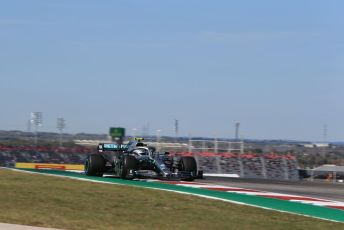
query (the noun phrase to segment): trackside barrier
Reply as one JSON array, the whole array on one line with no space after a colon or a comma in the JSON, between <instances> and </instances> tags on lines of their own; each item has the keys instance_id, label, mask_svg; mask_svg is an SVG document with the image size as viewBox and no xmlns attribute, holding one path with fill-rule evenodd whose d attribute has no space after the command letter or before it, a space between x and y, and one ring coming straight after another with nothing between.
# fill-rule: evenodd
<instances>
[{"instance_id":1,"label":"trackside barrier","mask_svg":"<svg viewBox=\"0 0 344 230\"><path fill-rule=\"evenodd\" d=\"M22 163L18 162L15 166L16 168L25 169L46 169L65 170L72 170L83 171L84 169L84 165L65 164L54 164L36 163Z\"/></svg>"}]
</instances>

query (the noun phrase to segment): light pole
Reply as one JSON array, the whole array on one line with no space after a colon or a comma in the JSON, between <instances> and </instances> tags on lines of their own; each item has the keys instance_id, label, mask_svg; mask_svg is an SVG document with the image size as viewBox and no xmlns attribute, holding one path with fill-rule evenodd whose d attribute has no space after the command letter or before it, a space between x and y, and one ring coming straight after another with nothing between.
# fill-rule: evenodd
<instances>
[{"instance_id":1,"label":"light pole","mask_svg":"<svg viewBox=\"0 0 344 230\"><path fill-rule=\"evenodd\" d=\"M175 137L175 141L177 144L178 140L178 136L179 128L179 123L177 119L174 120L174 125Z\"/></svg>"},{"instance_id":2,"label":"light pole","mask_svg":"<svg viewBox=\"0 0 344 230\"><path fill-rule=\"evenodd\" d=\"M37 131L38 133L38 127L42 126L42 118L43 120L42 112L31 112L31 118L30 122L33 124L35 128L34 133L35 131L35 135L34 142L35 146L37 146L38 138Z\"/></svg>"},{"instance_id":3,"label":"light pole","mask_svg":"<svg viewBox=\"0 0 344 230\"><path fill-rule=\"evenodd\" d=\"M215 133L214 136L214 151L217 155L218 151L218 146L217 133Z\"/></svg>"},{"instance_id":4,"label":"light pole","mask_svg":"<svg viewBox=\"0 0 344 230\"><path fill-rule=\"evenodd\" d=\"M136 133L137 129L135 128L132 129L132 134L134 138L136 137Z\"/></svg>"},{"instance_id":5,"label":"light pole","mask_svg":"<svg viewBox=\"0 0 344 230\"><path fill-rule=\"evenodd\" d=\"M60 133L59 134L59 146L62 147L62 133L65 128L66 124L65 126L65 119L63 118L57 118L57 131L58 129Z\"/></svg>"},{"instance_id":6,"label":"light pole","mask_svg":"<svg viewBox=\"0 0 344 230\"><path fill-rule=\"evenodd\" d=\"M160 134L161 130L156 130L156 135L157 147L157 151L160 151Z\"/></svg>"}]
</instances>

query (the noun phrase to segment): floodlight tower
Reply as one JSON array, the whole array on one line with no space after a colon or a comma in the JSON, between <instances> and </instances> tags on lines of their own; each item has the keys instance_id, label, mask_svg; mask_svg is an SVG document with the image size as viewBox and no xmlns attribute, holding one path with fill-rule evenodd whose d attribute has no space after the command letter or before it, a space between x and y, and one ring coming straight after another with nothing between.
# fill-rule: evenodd
<instances>
[{"instance_id":1,"label":"floodlight tower","mask_svg":"<svg viewBox=\"0 0 344 230\"><path fill-rule=\"evenodd\" d=\"M42 112L31 112L31 125L32 123L34 127L35 137L34 142L35 146L37 146L38 138L38 134L37 136L38 131L38 127L42 126L42 118L43 120Z\"/></svg>"},{"instance_id":2,"label":"floodlight tower","mask_svg":"<svg viewBox=\"0 0 344 230\"><path fill-rule=\"evenodd\" d=\"M156 130L156 136L157 150L160 151L160 134L161 130Z\"/></svg>"},{"instance_id":3,"label":"floodlight tower","mask_svg":"<svg viewBox=\"0 0 344 230\"><path fill-rule=\"evenodd\" d=\"M328 128L327 124L324 124L323 131L323 141L325 145L327 142L327 136Z\"/></svg>"},{"instance_id":4,"label":"floodlight tower","mask_svg":"<svg viewBox=\"0 0 344 230\"><path fill-rule=\"evenodd\" d=\"M238 122L236 123L235 124L235 140L238 141L239 139L239 135L240 123Z\"/></svg>"},{"instance_id":5,"label":"floodlight tower","mask_svg":"<svg viewBox=\"0 0 344 230\"><path fill-rule=\"evenodd\" d=\"M135 139L136 135L137 128L132 128L132 135Z\"/></svg>"},{"instance_id":6,"label":"floodlight tower","mask_svg":"<svg viewBox=\"0 0 344 230\"><path fill-rule=\"evenodd\" d=\"M57 118L57 130L61 131L60 132L59 137L59 146L62 147L62 137L63 129L64 131L66 125L65 124L65 119L63 118Z\"/></svg>"},{"instance_id":7,"label":"floodlight tower","mask_svg":"<svg viewBox=\"0 0 344 230\"><path fill-rule=\"evenodd\" d=\"M177 143L179 128L179 122L176 118L174 121L174 126L175 136L175 140Z\"/></svg>"}]
</instances>

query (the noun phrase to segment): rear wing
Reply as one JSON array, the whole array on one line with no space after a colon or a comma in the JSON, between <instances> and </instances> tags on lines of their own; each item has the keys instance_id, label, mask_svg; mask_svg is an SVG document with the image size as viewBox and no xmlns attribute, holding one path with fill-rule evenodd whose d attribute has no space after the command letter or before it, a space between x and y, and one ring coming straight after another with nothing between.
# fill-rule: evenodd
<instances>
[{"instance_id":1,"label":"rear wing","mask_svg":"<svg viewBox=\"0 0 344 230\"><path fill-rule=\"evenodd\" d=\"M100 143L98 146L98 151L124 151L128 150L129 145L122 144L106 143Z\"/></svg>"}]
</instances>

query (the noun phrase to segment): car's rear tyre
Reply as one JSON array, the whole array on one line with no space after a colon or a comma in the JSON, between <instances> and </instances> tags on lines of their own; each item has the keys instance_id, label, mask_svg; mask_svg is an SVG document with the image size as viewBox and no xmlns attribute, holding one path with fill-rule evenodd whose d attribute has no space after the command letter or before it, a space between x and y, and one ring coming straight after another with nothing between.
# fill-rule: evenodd
<instances>
[{"instance_id":1,"label":"car's rear tyre","mask_svg":"<svg viewBox=\"0 0 344 230\"><path fill-rule=\"evenodd\" d=\"M131 170L133 172L137 167L137 159L133 156L127 155L129 156L124 156L121 168L120 175L121 178L124 179L130 180L134 178L134 176L133 175L129 175Z\"/></svg>"},{"instance_id":2,"label":"car's rear tyre","mask_svg":"<svg viewBox=\"0 0 344 230\"><path fill-rule=\"evenodd\" d=\"M180 170L183 171L189 172L193 174L195 176L187 178L183 178L183 180L192 181L194 180L197 174L197 164L195 159L194 158L194 157L189 156L185 156L181 158L180 163Z\"/></svg>"},{"instance_id":3,"label":"car's rear tyre","mask_svg":"<svg viewBox=\"0 0 344 230\"><path fill-rule=\"evenodd\" d=\"M87 176L95 176L102 177L105 171L105 167L106 163L104 157L98 154L91 154L93 155L88 156L85 161L85 165L84 171Z\"/></svg>"}]
</instances>

